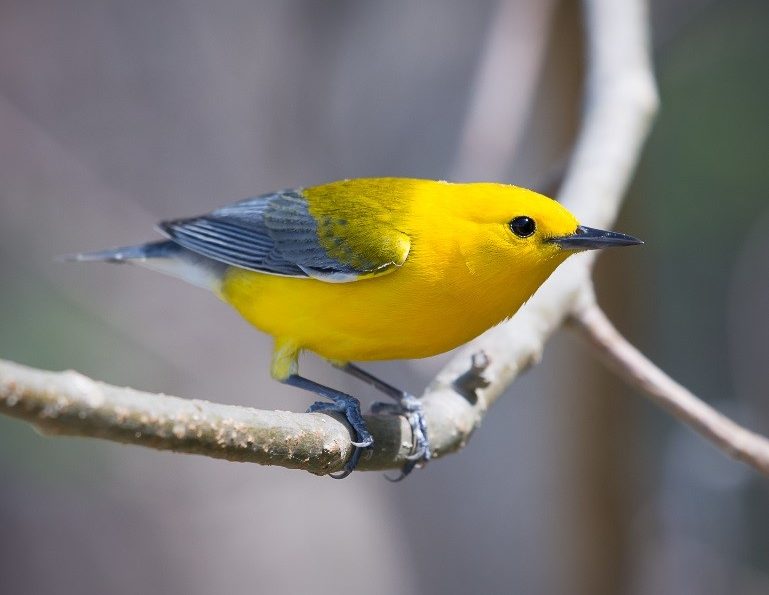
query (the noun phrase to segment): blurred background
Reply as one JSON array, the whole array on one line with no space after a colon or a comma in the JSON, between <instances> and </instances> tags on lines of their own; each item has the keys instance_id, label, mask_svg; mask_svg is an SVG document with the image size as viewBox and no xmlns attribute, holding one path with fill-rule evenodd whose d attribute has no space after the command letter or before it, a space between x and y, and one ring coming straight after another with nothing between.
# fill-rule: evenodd
<instances>
[{"instance_id":1,"label":"blurred background","mask_svg":"<svg viewBox=\"0 0 769 595\"><path fill-rule=\"evenodd\" d=\"M100 1L4 0L0 2L0 357L50 369L73 368L104 381L154 391L269 408L304 410L313 398L268 380L269 341L212 296L171 279L136 268L53 263L53 255L153 239L156 220L196 214L255 193L349 177L388 175L467 180L496 179L543 189L567 157L580 114L583 45L579 3L565 0L390 1ZM549 343L542 364L515 383L462 452L431 464L401 484L390 484L377 473L358 473L340 482L295 471L210 460L94 441L42 437L22 422L0 418L0 593L335 593L353 590L379 593L762 594L769 592L769 481L725 456L598 367L579 340L565 330ZM716 407L759 432L769 433L767 347L769 332L769 133L769 3L762 0L653 0L651 14L662 109L617 228L647 240L646 247L602 256L597 269L599 297L620 328L666 370ZM368 368L419 393L446 357L378 364ZM307 356L302 366L308 376L369 398L372 392Z\"/></svg>"}]
</instances>

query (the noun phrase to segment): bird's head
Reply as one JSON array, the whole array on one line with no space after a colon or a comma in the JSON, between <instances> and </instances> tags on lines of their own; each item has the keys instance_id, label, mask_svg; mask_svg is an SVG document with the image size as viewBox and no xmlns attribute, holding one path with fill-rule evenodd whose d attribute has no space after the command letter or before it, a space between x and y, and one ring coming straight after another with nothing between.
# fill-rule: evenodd
<instances>
[{"instance_id":1,"label":"bird's head","mask_svg":"<svg viewBox=\"0 0 769 595\"><path fill-rule=\"evenodd\" d=\"M479 275L529 285L532 293L569 255L586 250L641 244L640 240L624 234L592 228L580 224L573 214L556 201L535 192L514 186L488 183L460 184L464 187L456 194L462 198L454 202L455 214L466 223L467 236L463 241L462 249L469 267Z\"/></svg>"}]
</instances>

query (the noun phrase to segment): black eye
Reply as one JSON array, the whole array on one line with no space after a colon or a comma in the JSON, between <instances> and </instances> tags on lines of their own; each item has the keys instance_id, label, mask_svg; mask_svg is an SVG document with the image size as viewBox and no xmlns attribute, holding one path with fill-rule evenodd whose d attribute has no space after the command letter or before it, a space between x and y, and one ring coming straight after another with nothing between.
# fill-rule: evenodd
<instances>
[{"instance_id":1,"label":"black eye","mask_svg":"<svg viewBox=\"0 0 769 595\"><path fill-rule=\"evenodd\" d=\"M526 216L519 216L510 221L509 226L512 231L518 236L523 238L531 236L536 231L536 225L534 220Z\"/></svg>"}]
</instances>

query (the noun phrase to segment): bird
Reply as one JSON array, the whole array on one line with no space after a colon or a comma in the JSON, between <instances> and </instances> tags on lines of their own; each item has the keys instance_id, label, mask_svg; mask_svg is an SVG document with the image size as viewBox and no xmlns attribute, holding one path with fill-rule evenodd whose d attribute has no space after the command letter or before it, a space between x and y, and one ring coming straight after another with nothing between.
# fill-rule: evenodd
<instances>
[{"instance_id":1,"label":"bird","mask_svg":"<svg viewBox=\"0 0 769 595\"><path fill-rule=\"evenodd\" d=\"M299 353L310 351L389 396L395 403L375 405L377 411L404 415L412 428L412 452L398 479L430 460L429 431L419 399L361 369L359 362L427 357L449 351L513 316L562 262L579 251L639 244L644 242L626 234L587 227L557 201L531 190L508 184L489 182L456 183L423 179L386 177L348 179L307 187L281 190L241 200L199 216L159 222L163 240L119 248L68 255L69 260L138 264L210 290L233 308L248 322L274 339L270 375L279 382L312 392L325 399L311 404L309 412L341 412L352 427L354 451L337 478L348 477L374 439L365 424L358 398L299 375Z\"/></svg>"}]
</instances>

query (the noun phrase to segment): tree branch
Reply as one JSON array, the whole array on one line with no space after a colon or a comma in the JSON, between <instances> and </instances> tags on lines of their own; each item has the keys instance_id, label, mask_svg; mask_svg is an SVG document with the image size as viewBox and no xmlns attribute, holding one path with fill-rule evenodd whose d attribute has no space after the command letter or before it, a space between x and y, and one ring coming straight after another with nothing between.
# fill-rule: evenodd
<instances>
[{"instance_id":1,"label":"tree branch","mask_svg":"<svg viewBox=\"0 0 769 595\"><path fill-rule=\"evenodd\" d=\"M41 371L0 359L0 412L29 422L44 434L91 437L173 451L204 455L234 461L300 468L320 475L341 470L352 451L350 432L342 417L323 414L310 414L260 410L144 392L95 381L74 371L56 372ZM372 456L360 462L360 469L402 468L411 447L410 427L401 416L367 416L366 420L377 441Z\"/></svg>"},{"instance_id":2,"label":"tree branch","mask_svg":"<svg viewBox=\"0 0 769 595\"><path fill-rule=\"evenodd\" d=\"M573 319L582 335L586 337L603 361L625 381L641 391L658 405L702 435L732 457L748 464L764 474L769 476L769 440L742 427L714 409L667 375L622 336L600 308L593 297L588 297L583 305L574 312Z\"/></svg>"},{"instance_id":3,"label":"tree branch","mask_svg":"<svg viewBox=\"0 0 769 595\"><path fill-rule=\"evenodd\" d=\"M10 363L0 364L0 411L36 424L43 432L98 437L123 442L229 459L305 469L317 474L340 470L351 453L351 437L344 422L327 415L261 411L121 389L93 381L72 372L54 373L37 371ZM608 227L612 225L656 108L656 93L648 54L646 9L644 0L584 0L589 57L583 123L560 197L563 203L591 226ZM594 255L585 255L569 259L509 323L493 329L460 351L428 387L423 398L434 458L462 448L490 406L525 368L537 362L548 338L572 312L583 290L590 287L590 276ZM412 442L408 425L399 418L371 416L366 418L376 442L371 457L361 462L359 469L401 468Z\"/></svg>"}]
</instances>

